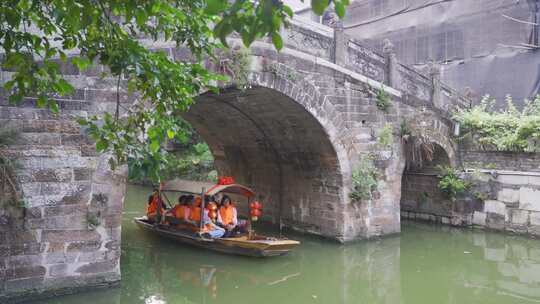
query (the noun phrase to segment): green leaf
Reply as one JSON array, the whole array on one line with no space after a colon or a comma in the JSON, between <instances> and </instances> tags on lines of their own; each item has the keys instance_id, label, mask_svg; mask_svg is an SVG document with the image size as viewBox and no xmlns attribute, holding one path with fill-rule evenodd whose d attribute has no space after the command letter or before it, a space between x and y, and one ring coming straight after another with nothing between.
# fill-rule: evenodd
<instances>
[{"instance_id":1,"label":"green leaf","mask_svg":"<svg viewBox=\"0 0 540 304\"><path fill-rule=\"evenodd\" d=\"M96 143L96 149L98 152L102 152L106 150L108 147L108 142L103 140L98 140Z\"/></svg>"},{"instance_id":2,"label":"green leaf","mask_svg":"<svg viewBox=\"0 0 540 304\"><path fill-rule=\"evenodd\" d=\"M227 5L227 1L225 0L207 0L207 6L205 9L205 13L212 15L216 15L221 12L225 9Z\"/></svg>"},{"instance_id":3,"label":"green leaf","mask_svg":"<svg viewBox=\"0 0 540 304\"><path fill-rule=\"evenodd\" d=\"M57 102L53 100L50 100L49 98L49 108L51 111L52 112L56 114L59 113L59 107Z\"/></svg>"},{"instance_id":4,"label":"green leaf","mask_svg":"<svg viewBox=\"0 0 540 304\"><path fill-rule=\"evenodd\" d=\"M169 139L173 139L175 136L175 132L172 130L167 130L167 135Z\"/></svg>"},{"instance_id":5,"label":"green leaf","mask_svg":"<svg viewBox=\"0 0 540 304\"><path fill-rule=\"evenodd\" d=\"M311 6L313 11L318 15L322 15L329 4L329 0L311 0Z\"/></svg>"},{"instance_id":6,"label":"green leaf","mask_svg":"<svg viewBox=\"0 0 540 304\"><path fill-rule=\"evenodd\" d=\"M284 12L290 17L292 18L294 13L292 9L289 6L285 5L283 7Z\"/></svg>"},{"instance_id":7,"label":"green leaf","mask_svg":"<svg viewBox=\"0 0 540 304\"><path fill-rule=\"evenodd\" d=\"M47 105L48 101L48 100L47 96L43 95L40 95L37 100L36 103L37 106L41 108L45 107Z\"/></svg>"},{"instance_id":8,"label":"green leaf","mask_svg":"<svg viewBox=\"0 0 540 304\"><path fill-rule=\"evenodd\" d=\"M86 126L88 125L88 121L84 118L77 118L76 121L82 126Z\"/></svg>"},{"instance_id":9,"label":"green leaf","mask_svg":"<svg viewBox=\"0 0 540 304\"><path fill-rule=\"evenodd\" d=\"M335 11L339 18L343 18L345 15L345 6L343 2L337 1L335 3Z\"/></svg>"},{"instance_id":10,"label":"green leaf","mask_svg":"<svg viewBox=\"0 0 540 304\"><path fill-rule=\"evenodd\" d=\"M69 94L73 92L74 88L64 79L59 79L56 86L57 90L58 93L63 96Z\"/></svg>"},{"instance_id":11,"label":"green leaf","mask_svg":"<svg viewBox=\"0 0 540 304\"><path fill-rule=\"evenodd\" d=\"M88 58L75 57L71 59L72 63L80 70L78 71L83 71L87 69L90 66L91 62Z\"/></svg>"},{"instance_id":12,"label":"green leaf","mask_svg":"<svg viewBox=\"0 0 540 304\"><path fill-rule=\"evenodd\" d=\"M275 32L273 33L272 34L272 41L274 45L278 51L282 49L283 47L283 42L281 37L279 33Z\"/></svg>"},{"instance_id":13,"label":"green leaf","mask_svg":"<svg viewBox=\"0 0 540 304\"><path fill-rule=\"evenodd\" d=\"M160 147L160 142L157 140L152 140L150 144L150 150L155 153L155 152L159 151Z\"/></svg>"}]
</instances>

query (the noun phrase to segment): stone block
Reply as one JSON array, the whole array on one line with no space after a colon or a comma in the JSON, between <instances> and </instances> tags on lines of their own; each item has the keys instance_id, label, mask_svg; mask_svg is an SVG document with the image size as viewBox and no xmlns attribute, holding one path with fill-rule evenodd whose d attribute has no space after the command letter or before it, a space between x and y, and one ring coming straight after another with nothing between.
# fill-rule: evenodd
<instances>
[{"instance_id":1,"label":"stone block","mask_svg":"<svg viewBox=\"0 0 540 304\"><path fill-rule=\"evenodd\" d=\"M33 181L38 182L64 182L71 181L72 175L71 170L67 169L38 169L40 170L35 170L32 174Z\"/></svg>"},{"instance_id":2,"label":"stone block","mask_svg":"<svg viewBox=\"0 0 540 304\"><path fill-rule=\"evenodd\" d=\"M65 250L65 243L63 242L49 242L49 245L47 251L48 253L59 252L64 252Z\"/></svg>"},{"instance_id":3,"label":"stone block","mask_svg":"<svg viewBox=\"0 0 540 304\"><path fill-rule=\"evenodd\" d=\"M67 242L90 241L98 241L101 239L101 235L97 231L81 230L75 230L67 231L57 230L59 231L53 230L44 230L42 233L42 241L47 242Z\"/></svg>"},{"instance_id":4,"label":"stone block","mask_svg":"<svg viewBox=\"0 0 540 304\"><path fill-rule=\"evenodd\" d=\"M45 250L45 246L39 243L17 243L13 245L11 245L10 252L11 255L33 255L41 253Z\"/></svg>"},{"instance_id":5,"label":"stone block","mask_svg":"<svg viewBox=\"0 0 540 304\"><path fill-rule=\"evenodd\" d=\"M117 266L118 262L118 260L111 260L113 261L94 262L84 265L80 267L75 271L78 273L84 274L101 273L111 271Z\"/></svg>"},{"instance_id":6,"label":"stone block","mask_svg":"<svg viewBox=\"0 0 540 304\"><path fill-rule=\"evenodd\" d=\"M531 235L536 236L540 236L540 226L532 225L531 224L528 228L527 232Z\"/></svg>"},{"instance_id":7,"label":"stone block","mask_svg":"<svg viewBox=\"0 0 540 304\"><path fill-rule=\"evenodd\" d=\"M98 250L101 246L101 242L99 241L90 241L86 242L77 242L71 243L67 245L66 252L90 252Z\"/></svg>"},{"instance_id":8,"label":"stone block","mask_svg":"<svg viewBox=\"0 0 540 304\"><path fill-rule=\"evenodd\" d=\"M48 276L53 277L61 277L65 276L68 269L68 264L55 264L57 265L53 265L49 266L48 271Z\"/></svg>"},{"instance_id":9,"label":"stone block","mask_svg":"<svg viewBox=\"0 0 540 304\"><path fill-rule=\"evenodd\" d=\"M506 212L506 206L503 202L495 200L486 200L484 203L484 212L489 213L493 213L501 215L505 216Z\"/></svg>"},{"instance_id":10,"label":"stone block","mask_svg":"<svg viewBox=\"0 0 540 304\"><path fill-rule=\"evenodd\" d=\"M79 258L78 256L77 262L81 263L100 262L107 260L107 256L108 252L106 251L96 251L92 252L84 252L80 253Z\"/></svg>"},{"instance_id":11,"label":"stone block","mask_svg":"<svg viewBox=\"0 0 540 304\"><path fill-rule=\"evenodd\" d=\"M540 226L540 212L535 212L531 211L530 214L530 224L532 225L536 225Z\"/></svg>"},{"instance_id":12,"label":"stone block","mask_svg":"<svg viewBox=\"0 0 540 304\"><path fill-rule=\"evenodd\" d=\"M477 211L476 210L473 214L473 224L476 225L481 226L485 226L486 224L486 213Z\"/></svg>"},{"instance_id":13,"label":"stone block","mask_svg":"<svg viewBox=\"0 0 540 304\"><path fill-rule=\"evenodd\" d=\"M46 272L46 268L43 266L27 266L23 267L11 268L6 269L6 280L22 279L27 278L38 277L42 277L44 276Z\"/></svg>"},{"instance_id":14,"label":"stone block","mask_svg":"<svg viewBox=\"0 0 540 304\"><path fill-rule=\"evenodd\" d=\"M503 215L496 213L492 213L488 212L487 214L486 212L486 227L497 230L504 230L505 226L505 215Z\"/></svg>"},{"instance_id":15,"label":"stone block","mask_svg":"<svg viewBox=\"0 0 540 304\"><path fill-rule=\"evenodd\" d=\"M7 269L8 268L13 268L29 266L35 266L40 264L42 259L42 255L40 254L37 254L33 255L24 255L12 256L8 257L5 261Z\"/></svg>"},{"instance_id":16,"label":"stone block","mask_svg":"<svg viewBox=\"0 0 540 304\"><path fill-rule=\"evenodd\" d=\"M540 176L529 176L528 179L528 183L529 185L540 186Z\"/></svg>"},{"instance_id":17,"label":"stone block","mask_svg":"<svg viewBox=\"0 0 540 304\"><path fill-rule=\"evenodd\" d=\"M529 219L529 211L517 209L509 209L510 221L513 224L521 225L525 225L528 223Z\"/></svg>"},{"instance_id":18,"label":"stone block","mask_svg":"<svg viewBox=\"0 0 540 304\"><path fill-rule=\"evenodd\" d=\"M31 290L35 290L41 287L42 285L44 276L38 276L40 277L35 277L22 279L10 280L6 280L5 285L5 290L11 291L13 292L18 291Z\"/></svg>"},{"instance_id":19,"label":"stone block","mask_svg":"<svg viewBox=\"0 0 540 304\"><path fill-rule=\"evenodd\" d=\"M44 222L40 228L50 230L82 230L88 227L87 218L85 214L79 214L75 215L56 216L44 218Z\"/></svg>"},{"instance_id":20,"label":"stone block","mask_svg":"<svg viewBox=\"0 0 540 304\"><path fill-rule=\"evenodd\" d=\"M520 195L520 191L515 189L505 188L504 188L499 191L497 196L497 200L507 203L515 203L519 202Z\"/></svg>"},{"instance_id":21,"label":"stone block","mask_svg":"<svg viewBox=\"0 0 540 304\"><path fill-rule=\"evenodd\" d=\"M519 208L522 209L534 211L540 211L540 190L536 190L528 187L521 187L520 190L520 195Z\"/></svg>"},{"instance_id":22,"label":"stone block","mask_svg":"<svg viewBox=\"0 0 540 304\"><path fill-rule=\"evenodd\" d=\"M528 176L524 175L499 175L496 180L503 184L514 185L524 185L528 184Z\"/></svg>"},{"instance_id":23,"label":"stone block","mask_svg":"<svg viewBox=\"0 0 540 304\"><path fill-rule=\"evenodd\" d=\"M77 181L87 180L91 180L93 172L93 170L89 168L74 168L73 171L74 180Z\"/></svg>"},{"instance_id":24,"label":"stone block","mask_svg":"<svg viewBox=\"0 0 540 304\"><path fill-rule=\"evenodd\" d=\"M78 252L72 252L68 253L60 252L52 252L54 253L49 253L45 255L44 264L48 265L51 264L67 263L71 263L75 262L76 259L79 254Z\"/></svg>"}]
</instances>

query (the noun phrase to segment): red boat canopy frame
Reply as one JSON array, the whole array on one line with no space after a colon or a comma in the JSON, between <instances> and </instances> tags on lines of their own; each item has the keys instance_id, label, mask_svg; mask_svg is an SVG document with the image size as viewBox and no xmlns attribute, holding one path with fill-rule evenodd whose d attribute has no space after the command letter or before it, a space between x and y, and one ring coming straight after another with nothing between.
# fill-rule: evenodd
<instances>
[{"instance_id":1,"label":"red boat canopy frame","mask_svg":"<svg viewBox=\"0 0 540 304\"><path fill-rule=\"evenodd\" d=\"M215 185L206 191L205 195L212 196L218 193L223 193L236 194L244 196L249 198L255 195L255 193L250 189L249 188L239 184L230 184L228 185Z\"/></svg>"},{"instance_id":2,"label":"red boat canopy frame","mask_svg":"<svg viewBox=\"0 0 540 304\"><path fill-rule=\"evenodd\" d=\"M205 182L201 182L180 180L171 180L163 183L161 187L161 191L167 191L189 193L193 194L200 195L203 188L206 189L205 195L211 196L221 192L224 193L241 195L245 197L250 198L254 196L255 192L249 188L245 186L238 184L229 184L225 185L215 184Z\"/></svg>"}]
</instances>

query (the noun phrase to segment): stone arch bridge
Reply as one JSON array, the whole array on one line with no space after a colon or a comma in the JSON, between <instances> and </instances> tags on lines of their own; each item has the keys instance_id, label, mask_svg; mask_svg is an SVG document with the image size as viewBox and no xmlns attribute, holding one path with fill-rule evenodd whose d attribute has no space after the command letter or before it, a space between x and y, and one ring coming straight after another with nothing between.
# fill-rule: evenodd
<instances>
[{"instance_id":1,"label":"stone arch bridge","mask_svg":"<svg viewBox=\"0 0 540 304\"><path fill-rule=\"evenodd\" d=\"M204 93L184 116L211 147L219 173L233 175L238 181L254 187L265 204L266 219L299 230L335 239L342 242L400 232L401 182L405 161L399 129L403 121L420 122L434 142L445 150L452 164L456 162L456 148L451 136L453 125L448 116L449 107L466 101L439 82L435 67L427 77L398 63L390 46L385 54L377 54L345 36L341 30L303 21L294 21L289 29L284 30L285 48L278 54L267 41L257 41L251 48L252 63L249 69L249 89L239 90L226 86L219 95ZM122 203L125 190L125 178L122 173L109 171L106 156L96 154L94 147L73 118L114 110L116 96L116 81L99 77L104 67L97 66L81 74L73 66L63 65L62 71L77 89L72 96L58 100L62 112L57 117L44 109L35 108L31 98L18 107L8 106L4 93L0 98L0 125L13 125L22 131L20 140L6 151L22 164L19 179L29 205L23 217L14 220L5 210L0 210L0 296L13 296L19 293L70 289L82 286L113 283L120 279L119 265ZM351 202L352 172L362 158L372 156L380 174L378 189L372 200L359 203ZM164 51L179 60L189 59L189 54L172 46L152 44L151 48ZM378 109L376 95L381 89L389 96L391 106L386 113ZM392 132L390 143L381 144L381 131L390 128ZM98 228L89 227L88 217L98 217ZM129 105L135 97L123 94L122 102ZM2 72L2 82L10 78L10 72Z\"/></svg>"}]
</instances>

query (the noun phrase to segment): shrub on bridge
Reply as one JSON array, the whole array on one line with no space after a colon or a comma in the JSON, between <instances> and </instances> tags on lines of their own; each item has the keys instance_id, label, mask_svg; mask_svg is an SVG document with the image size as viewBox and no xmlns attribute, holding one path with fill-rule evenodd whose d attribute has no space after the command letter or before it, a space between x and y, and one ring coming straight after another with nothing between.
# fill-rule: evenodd
<instances>
[{"instance_id":1,"label":"shrub on bridge","mask_svg":"<svg viewBox=\"0 0 540 304\"><path fill-rule=\"evenodd\" d=\"M487 150L526 152L540 152L540 95L531 101L526 101L524 108L520 111L514 106L511 97L507 97L507 108L499 110L494 109L495 100L486 95L482 100L480 104L469 109L464 109L458 110L453 117L461 124L464 134L463 138L469 138L478 143L482 149Z\"/></svg>"},{"instance_id":2,"label":"shrub on bridge","mask_svg":"<svg viewBox=\"0 0 540 304\"><path fill-rule=\"evenodd\" d=\"M457 170L451 167L445 166L438 166L437 168L442 172L438 175L439 179L438 187L441 192L448 198L453 202L456 200L458 195L463 194L466 190L470 188L470 184L461 178Z\"/></svg>"},{"instance_id":3,"label":"shrub on bridge","mask_svg":"<svg viewBox=\"0 0 540 304\"><path fill-rule=\"evenodd\" d=\"M368 200L372 199L373 192L377 190L378 181L378 173L373 160L373 156L366 156L361 159L357 167L353 170L352 175L352 184L353 188L349 196L354 201Z\"/></svg>"}]
</instances>

